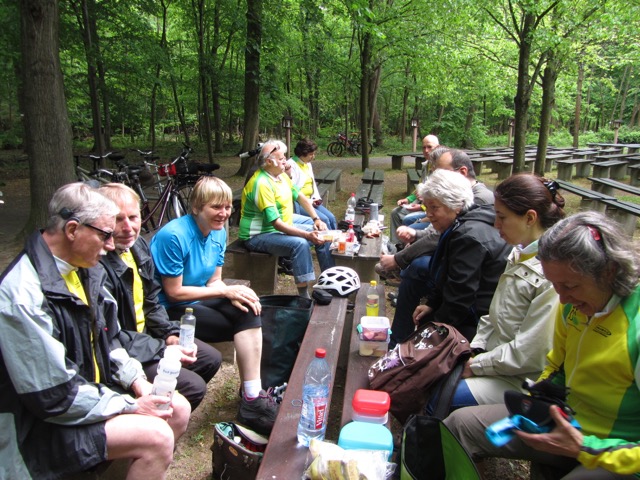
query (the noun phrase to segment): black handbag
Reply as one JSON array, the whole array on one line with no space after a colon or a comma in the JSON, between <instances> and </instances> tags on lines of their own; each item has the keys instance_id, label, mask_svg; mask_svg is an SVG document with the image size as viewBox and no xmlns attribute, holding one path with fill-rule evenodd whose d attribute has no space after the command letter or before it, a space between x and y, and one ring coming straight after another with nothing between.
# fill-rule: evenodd
<instances>
[{"instance_id":1,"label":"black handbag","mask_svg":"<svg viewBox=\"0 0 640 480\"><path fill-rule=\"evenodd\" d=\"M279 386L288 381L296 359L313 310L313 303L312 299L291 295L268 295L259 297L262 308L262 334L263 340L261 366L261 381L264 389Z\"/></svg>"},{"instance_id":2,"label":"black handbag","mask_svg":"<svg viewBox=\"0 0 640 480\"><path fill-rule=\"evenodd\" d=\"M210 448L212 453L213 478L223 480L250 480L255 479L267 444L266 438L247 428L230 422L221 422L214 425L214 441Z\"/></svg>"}]
</instances>

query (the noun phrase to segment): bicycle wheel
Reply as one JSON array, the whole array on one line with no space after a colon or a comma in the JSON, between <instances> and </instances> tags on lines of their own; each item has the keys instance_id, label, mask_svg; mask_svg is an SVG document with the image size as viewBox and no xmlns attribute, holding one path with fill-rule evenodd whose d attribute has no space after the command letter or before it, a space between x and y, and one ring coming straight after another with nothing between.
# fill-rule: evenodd
<instances>
[{"instance_id":1,"label":"bicycle wheel","mask_svg":"<svg viewBox=\"0 0 640 480\"><path fill-rule=\"evenodd\" d=\"M328 155L333 156L342 156L342 155L344 151L344 145L338 142L332 142L327 146L327 151Z\"/></svg>"},{"instance_id":2,"label":"bicycle wheel","mask_svg":"<svg viewBox=\"0 0 640 480\"><path fill-rule=\"evenodd\" d=\"M189 200L191 192L193 189L193 185L189 183L177 186L171 199L171 204L168 212L169 220L183 216L187 214L189 210Z\"/></svg>"},{"instance_id":3,"label":"bicycle wheel","mask_svg":"<svg viewBox=\"0 0 640 480\"><path fill-rule=\"evenodd\" d=\"M357 154L361 155L362 153L362 144L359 142L356 149L357 150ZM372 151L372 145L369 141L368 146L368 153L370 154Z\"/></svg>"}]
</instances>

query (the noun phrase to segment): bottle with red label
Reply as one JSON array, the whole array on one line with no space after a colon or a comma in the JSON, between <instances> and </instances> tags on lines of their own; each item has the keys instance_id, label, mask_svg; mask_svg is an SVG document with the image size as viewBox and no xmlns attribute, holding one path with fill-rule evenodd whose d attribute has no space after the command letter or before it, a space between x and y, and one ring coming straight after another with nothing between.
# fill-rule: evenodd
<instances>
[{"instance_id":1,"label":"bottle with red label","mask_svg":"<svg viewBox=\"0 0 640 480\"><path fill-rule=\"evenodd\" d=\"M346 233L346 242L349 243L353 243L356 241L356 237L352 222L351 224L350 222L348 229Z\"/></svg>"},{"instance_id":2,"label":"bottle with red label","mask_svg":"<svg viewBox=\"0 0 640 480\"><path fill-rule=\"evenodd\" d=\"M303 388L303 404L300 419L297 430L298 443L308 447L311 439L316 438L319 440L324 440L327 424L329 390L331 385L332 377L330 368L326 358L326 349L318 348L315 353L315 357L309 365L306 371Z\"/></svg>"}]
</instances>

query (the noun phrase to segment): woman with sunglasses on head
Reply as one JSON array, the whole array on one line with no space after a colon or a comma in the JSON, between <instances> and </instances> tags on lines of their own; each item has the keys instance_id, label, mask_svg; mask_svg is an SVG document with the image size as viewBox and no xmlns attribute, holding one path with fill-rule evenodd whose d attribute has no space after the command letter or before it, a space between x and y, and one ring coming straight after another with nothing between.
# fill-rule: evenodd
<instances>
[{"instance_id":1,"label":"woman with sunglasses on head","mask_svg":"<svg viewBox=\"0 0 640 480\"><path fill-rule=\"evenodd\" d=\"M557 184L531 174L518 174L510 177L497 186L494 193L496 218L494 225L503 239L515 247L509 257L506 269L500 278L489 308L489 313L480 318L477 333L470 344L474 354L467 362L451 403L451 410L472 405L502 403L505 390L520 390L523 382L528 377L536 378L544 368L546 355L550 348L553 330L552 316L558 305L558 296L549 281L545 279L540 262L536 256L538 252L538 240L547 229L564 217L564 200L557 190Z\"/></svg>"},{"instance_id":2,"label":"woman with sunglasses on head","mask_svg":"<svg viewBox=\"0 0 640 480\"><path fill-rule=\"evenodd\" d=\"M326 207L322 205L322 199L319 193L315 179L311 162L315 159L315 155L318 147L316 143L308 139L303 139L298 142L294 149L294 156L288 160L284 170L292 180L292 182L305 196L311 200L316 214L327 226L331 230L337 229L337 222L335 216ZM294 210L296 214L309 217L309 214L300 206L298 202L294 202Z\"/></svg>"},{"instance_id":3,"label":"woman with sunglasses on head","mask_svg":"<svg viewBox=\"0 0 640 480\"><path fill-rule=\"evenodd\" d=\"M516 438L501 447L496 447L485 438L486 427L510 415L504 404L462 408L453 413L444 421L477 462L489 456L531 460L542 478L585 479L633 479L640 470L640 350L638 337L640 330L640 249L615 222L598 212L583 212L562 220L548 230L540 239L538 255L545 275L559 295L560 305L556 312L552 348L547 357L547 364L539 379L567 391L566 401L581 429L574 427L557 405L549 407L549 415L555 424L550 432L536 434L515 430Z\"/></svg>"}]
</instances>

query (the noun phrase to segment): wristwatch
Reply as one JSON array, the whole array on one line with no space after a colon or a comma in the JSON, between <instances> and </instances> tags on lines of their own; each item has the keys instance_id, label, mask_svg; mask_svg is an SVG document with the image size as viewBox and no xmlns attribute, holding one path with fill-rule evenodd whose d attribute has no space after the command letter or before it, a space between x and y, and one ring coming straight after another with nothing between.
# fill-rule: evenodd
<instances>
[{"instance_id":1,"label":"wristwatch","mask_svg":"<svg viewBox=\"0 0 640 480\"><path fill-rule=\"evenodd\" d=\"M318 218L320 217L315 217L312 219L314 223L316 221L321 219Z\"/></svg>"}]
</instances>

